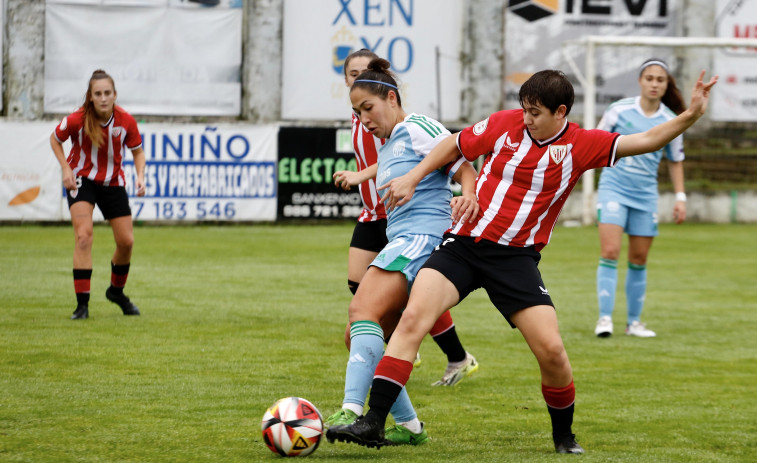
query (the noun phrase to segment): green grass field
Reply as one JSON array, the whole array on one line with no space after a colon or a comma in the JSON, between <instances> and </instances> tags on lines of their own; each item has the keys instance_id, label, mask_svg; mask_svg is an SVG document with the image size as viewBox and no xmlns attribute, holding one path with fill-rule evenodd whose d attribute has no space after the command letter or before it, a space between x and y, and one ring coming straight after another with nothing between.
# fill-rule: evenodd
<instances>
[{"instance_id":1,"label":"green grass field","mask_svg":"<svg viewBox=\"0 0 757 463\"><path fill-rule=\"evenodd\" d=\"M108 226L96 226L90 320L69 321L75 305L71 272L73 233L70 226L0 226L0 332L0 462L251 462L280 460L262 442L259 423L266 408L279 398L294 395L309 399L327 416L340 407L347 354L342 340L350 294L346 286L346 255L352 224L344 225L137 227L134 256L126 292L142 311L142 317L125 317L105 299L113 237ZM597 316L595 286L598 241L595 228L557 228L540 267L559 314L562 333L574 368L577 397L574 431L587 453L581 457L554 454L536 363L518 332L510 328L479 290L452 311L463 344L480 360L480 372L452 388L433 388L429 385L440 377L447 362L429 337L421 347L422 365L413 372L408 389L433 441L423 447L370 449L324 441L310 461L513 462L580 460L586 462L757 462L757 244L757 225L689 225L663 225L650 255L647 301L643 318L659 336L651 340L623 336L625 305L621 289L615 315L615 336L603 340L592 335ZM620 288L626 271L622 258Z\"/></svg>"}]
</instances>

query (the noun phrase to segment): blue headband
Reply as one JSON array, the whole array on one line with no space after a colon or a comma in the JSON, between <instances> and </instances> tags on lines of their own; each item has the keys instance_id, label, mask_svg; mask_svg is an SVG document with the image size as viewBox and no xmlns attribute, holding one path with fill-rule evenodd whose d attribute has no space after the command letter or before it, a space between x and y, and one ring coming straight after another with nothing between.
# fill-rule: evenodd
<instances>
[{"instance_id":1,"label":"blue headband","mask_svg":"<svg viewBox=\"0 0 757 463\"><path fill-rule=\"evenodd\" d=\"M398 89L398 87L392 84L386 82L375 80L362 79L358 80L355 80L353 83L363 82L374 83L382 84L395 89Z\"/></svg>"}]
</instances>

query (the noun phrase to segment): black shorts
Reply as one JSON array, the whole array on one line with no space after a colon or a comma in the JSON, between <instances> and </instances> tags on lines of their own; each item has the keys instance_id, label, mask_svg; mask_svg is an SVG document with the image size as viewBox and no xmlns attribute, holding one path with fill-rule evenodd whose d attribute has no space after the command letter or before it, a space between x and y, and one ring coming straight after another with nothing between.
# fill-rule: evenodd
<instances>
[{"instance_id":1,"label":"black shorts","mask_svg":"<svg viewBox=\"0 0 757 463\"><path fill-rule=\"evenodd\" d=\"M119 217L126 216L131 216L131 212L127 193L125 187L119 186L106 186L98 184L89 179L82 177L76 177L78 190L67 191L66 197L67 197L69 208L74 204L80 201L85 201L98 206L104 218L108 220Z\"/></svg>"},{"instance_id":2,"label":"black shorts","mask_svg":"<svg viewBox=\"0 0 757 463\"><path fill-rule=\"evenodd\" d=\"M475 289L484 288L493 304L507 320L510 325L515 328L510 319L510 315L522 309L538 305L548 305L554 307L537 267L540 260L540 253L531 248L509 247L485 240L476 241L470 237L463 237L447 233L438 249L433 252L423 267L439 271L457 288L461 301Z\"/></svg>"},{"instance_id":3,"label":"black shorts","mask_svg":"<svg viewBox=\"0 0 757 463\"><path fill-rule=\"evenodd\" d=\"M350 243L350 247L374 252L378 253L385 247L388 242L386 235L387 219L381 219L371 222L358 222L354 228L352 238Z\"/></svg>"}]
</instances>

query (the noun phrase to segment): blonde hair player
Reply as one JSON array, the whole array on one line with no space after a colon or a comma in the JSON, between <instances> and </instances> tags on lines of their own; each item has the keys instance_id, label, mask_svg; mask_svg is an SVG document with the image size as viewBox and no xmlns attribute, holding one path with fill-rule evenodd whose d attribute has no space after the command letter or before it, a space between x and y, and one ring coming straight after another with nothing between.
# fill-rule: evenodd
<instances>
[{"instance_id":1,"label":"blonde hair player","mask_svg":"<svg viewBox=\"0 0 757 463\"><path fill-rule=\"evenodd\" d=\"M128 113L116 104L117 94L113 78L102 70L95 70L90 78L82 107L64 118L56 127L50 138L51 149L61 165L63 185L67 192L67 197L75 239L73 259L73 275L77 306L71 318L77 320L89 318L90 283L92 274L93 212L96 204L109 222L112 229L116 247L111 260L111 283L105 294L107 299L119 306L124 315L140 315L140 311L123 292L128 277L134 240L131 212L125 186L126 182L123 165L126 148L132 151L137 178L135 190L138 196L145 196L145 157L142 147L142 141L135 119ZM62 143L68 139L72 141L72 148L67 158L64 153Z\"/></svg>"}]
</instances>

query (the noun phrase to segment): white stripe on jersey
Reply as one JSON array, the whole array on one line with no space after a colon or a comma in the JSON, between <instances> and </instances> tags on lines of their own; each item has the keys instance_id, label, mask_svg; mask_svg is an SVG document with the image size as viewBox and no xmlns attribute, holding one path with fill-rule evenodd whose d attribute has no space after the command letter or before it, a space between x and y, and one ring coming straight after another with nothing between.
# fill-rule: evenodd
<instances>
[{"instance_id":1,"label":"white stripe on jersey","mask_svg":"<svg viewBox=\"0 0 757 463\"><path fill-rule=\"evenodd\" d=\"M572 145L568 144L568 155L562 162L562 173L560 186L550 203L548 208L538 217L537 224L533 227L529 236L524 246L531 246L535 244L535 235L540 228L543 220L550 211L555 202L563 195L569 184L573 168L572 159ZM548 160L549 157L548 151L544 153ZM547 242L551 238L552 232L551 230Z\"/></svg>"},{"instance_id":2,"label":"white stripe on jersey","mask_svg":"<svg viewBox=\"0 0 757 463\"><path fill-rule=\"evenodd\" d=\"M542 191L543 187L544 175L549 164L550 157L547 149L533 171L531 187L522 200L518 211L511 225L498 241L501 244L508 245L521 229L533 208L536 199ZM526 152L530 149L531 141L529 137ZM511 181L513 177L509 177ZM526 144L522 142L521 145Z\"/></svg>"},{"instance_id":3,"label":"white stripe on jersey","mask_svg":"<svg viewBox=\"0 0 757 463\"><path fill-rule=\"evenodd\" d=\"M484 230L496 217L509 188L513 184L514 175L518 166L528 153L532 145L531 137L525 136L510 160L506 164L502 176L502 180L498 184L488 207L474 229L470 232L472 236L481 236ZM498 156L507 136L507 132L495 142L496 152ZM493 156L488 165L493 165L496 156Z\"/></svg>"},{"instance_id":4,"label":"white stripe on jersey","mask_svg":"<svg viewBox=\"0 0 757 463\"><path fill-rule=\"evenodd\" d=\"M74 175L77 176L79 171L83 169L85 161L86 161L86 157L84 153L80 153L78 162L76 166L73 170ZM83 129L81 129L78 133L78 141L80 147L82 145L83 137Z\"/></svg>"},{"instance_id":5,"label":"white stripe on jersey","mask_svg":"<svg viewBox=\"0 0 757 463\"><path fill-rule=\"evenodd\" d=\"M106 179L111 179L103 183L109 186L118 185L120 179L118 178L113 179L112 177L115 166L114 161L114 151L112 133L113 128L113 124L109 124L107 133L108 135L107 139L108 157L106 172Z\"/></svg>"}]
</instances>

